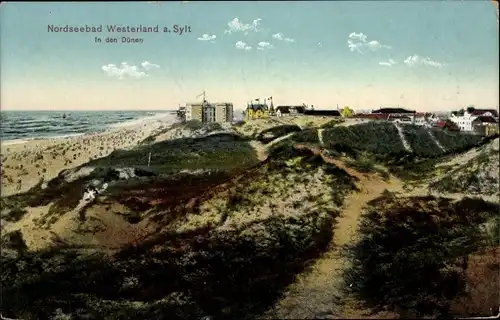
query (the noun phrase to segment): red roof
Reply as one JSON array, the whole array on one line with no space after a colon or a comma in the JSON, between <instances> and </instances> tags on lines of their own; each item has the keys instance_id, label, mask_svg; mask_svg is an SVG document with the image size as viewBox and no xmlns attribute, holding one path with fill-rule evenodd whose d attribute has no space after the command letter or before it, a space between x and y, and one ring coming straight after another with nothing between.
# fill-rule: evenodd
<instances>
[{"instance_id":1,"label":"red roof","mask_svg":"<svg viewBox=\"0 0 500 320\"><path fill-rule=\"evenodd\" d=\"M438 120L436 123L436 125L437 127L442 128L445 126L446 122L441 120Z\"/></svg>"},{"instance_id":2,"label":"red roof","mask_svg":"<svg viewBox=\"0 0 500 320\"><path fill-rule=\"evenodd\" d=\"M472 122L475 123L479 122L482 123L497 123L497 122L493 117L489 116L479 116Z\"/></svg>"},{"instance_id":3,"label":"red roof","mask_svg":"<svg viewBox=\"0 0 500 320\"><path fill-rule=\"evenodd\" d=\"M491 109L476 109L472 111L472 115L479 116L479 115L483 115L485 113L490 112L494 117L498 117L498 113L497 110Z\"/></svg>"},{"instance_id":4,"label":"red roof","mask_svg":"<svg viewBox=\"0 0 500 320\"><path fill-rule=\"evenodd\" d=\"M358 118L371 119L378 119L387 120L389 116L389 114L379 113L372 113L368 114L364 113L366 114L357 114L352 117Z\"/></svg>"}]
</instances>

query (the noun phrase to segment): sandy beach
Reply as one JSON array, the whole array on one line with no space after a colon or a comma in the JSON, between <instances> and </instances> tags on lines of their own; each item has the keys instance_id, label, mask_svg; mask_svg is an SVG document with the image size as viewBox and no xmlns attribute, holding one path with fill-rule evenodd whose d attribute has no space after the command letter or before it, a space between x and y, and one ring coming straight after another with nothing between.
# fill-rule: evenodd
<instances>
[{"instance_id":1,"label":"sandy beach","mask_svg":"<svg viewBox=\"0 0 500 320\"><path fill-rule=\"evenodd\" d=\"M92 133L79 136L24 141L2 141L1 146L1 183L1 193L2 197L25 191L39 183L41 179L47 181L57 176L62 170L72 168L85 163L92 159L103 157L118 149L125 149L133 147L150 135L159 130L169 127L174 121L172 115L161 118L151 119L112 128L102 133Z\"/></svg>"}]
</instances>

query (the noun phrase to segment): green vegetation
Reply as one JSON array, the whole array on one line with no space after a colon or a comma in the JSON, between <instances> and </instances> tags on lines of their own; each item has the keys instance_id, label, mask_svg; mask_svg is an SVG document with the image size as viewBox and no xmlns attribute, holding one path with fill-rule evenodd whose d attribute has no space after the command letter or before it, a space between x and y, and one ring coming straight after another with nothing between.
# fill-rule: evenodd
<instances>
[{"instance_id":1,"label":"green vegetation","mask_svg":"<svg viewBox=\"0 0 500 320\"><path fill-rule=\"evenodd\" d=\"M402 180L407 181L411 181L415 182L422 181L429 178L434 177L436 173L436 165L440 163L440 159L436 158L417 160L410 156L406 157L408 158L403 159L397 163L391 164L389 167L389 172L397 177Z\"/></svg>"},{"instance_id":2,"label":"green vegetation","mask_svg":"<svg viewBox=\"0 0 500 320\"><path fill-rule=\"evenodd\" d=\"M373 172L375 171L375 167L376 163L373 159L366 157L368 158L358 158L357 160L353 161L349 161L348 164L351 167L360 172L366 173Z\"/></svg>"},{"instance_id":3,"label":"green vegetation","mask_svg":"<svg viewBox=\"0 0 500 320\"><path fill-rule=\"evenodd\" d=\"M331 238L332 217L316 214L310 214L301 218L293 219L274 217L259 223L265 235L259 236L259 230L214 231L200 230L191 233L158 235L154 240L137 247L122 251L110 257L95 253L91 255L84 254L84 250L68 249L55 249L39 252L28 253L22 258L2 259L2 293L1 308L4 316L27 319L49 319L57 312L71 315L73 319L154 319L158 318L179 319L195 319L210 315L218 319L250 319L272 303L280 291L294 279L296 273L302 270L308 260L317 257Z\"/></svg>"},{"instance_id":4,"label":"green vegetation","mask_svg":"<svg viewBox=\"0 0 500 320\"><path fill-rule=\"evenodd\" d=\"M444 152L436 143L432 138L427 128L420 126L413 125L409 124L403 124L402 126L405 137L407 141L410 145L411 150L416 156L424 158L430 158L442 156Z\"/></svg>"},{"instance_id":5,"label":"green vegetation","mask_svg":"<svg viewBox=\"0 0 500 320\"><path fill-rule=\"evenodd\" d=\"M307 128L295 133L288 138L278 142L270 146L269 150L270 154L276 156L281 157L283 152L285 152L285 157L290 156L286 153L294 154L298 152L294 147L295 144L303 144L315 146L315 145L319 144L318 129L312 128Z\"/></svg>"},{"instance_id":6,"label":"green vegetation","mask_svg":"<svg viewBox=\"0 0 500 320\"><path fill-rule=\"evenodd\" d=\"M281 125L279 126L274 127L261 131L258 135L257 133L256 139L263 143L268 143L278 138L294 132L300 132L301 128L297 125Z\"/></svg>"},{"instance_id":7,"label":"green vegetation","mask_svg":"<svg viewBox=\"0 0 500 320\"><path fill-rule=\"evenodd\" d=\"M18 222L26 212L25 207L52 204L48 215L43 218L49 222L75 208L82 196L83 189L91 180L112 181L103 197L88 205L96 213L102 207L107 215L118 214L131 224L143 223L158 229L134 237L134 244L112 252L90 247L80 248L57 242L51 249L29 252L19 230L2 237L2 244L10 250L8 255L2 252L1 295L0 308L4 317L28 319L48 319L57 314L75 319L189 319L210 316L217 319L254 319L267 310L304 269L326 249L332 238L335 223L347 194L356 189L356 179L307 148L297 148L297 143L319 148L318 128L301 129L295 125L279 125L252 136L264 144L291 133L290 137L270 147L268 159L260 163L249 139L233 134L219 134L198 138L183 138L155 143L155 136L145 138L144 144L131 150L120 150L71 170L64 171L42 189L42 181L28 192L2 198L2 219ZM500 229L499 206L475 199L466 199L459 202L431 197L399 198L385 191L382 197L370 203L361 223L359 242L347 249L354 264L344 275L351 294L371 307L394 310L404 318L428 315L446 316L457 313L453 303L467 291L468 278L476 254L499 244L497 235ZM414 153L406 152L395 126L391 123L373 122L344 127L335 120L323 125L324 154L345 158L347 165L361 172L377 172L385 178L389 177L382 164L401 179L420 180L430 177L444 154L425 128L402 126ZM459 152L485 141L474 136L436 132L436 139L450 152ZM205 130L209 132L222 129L219 124L206 125L192 121L175 125L173 129ZM79 170L93 167L95 171L71 181L67 178ZM497 309L493 286L485 286L493 298L482 304ZM118 179L124 167L136 175L130 179ZM98 231L84 231L85 212L80 211L81 233ZM496 280L482 276L481 280L489 285ZM483 156L478 158L482 162L489 160ZM471 186L474 181L464 180Z\"/></svg>"},{"instance_id":8,"label":"green vegetation","mask_svg":"<svg viewBox=\"0 0 500 320\"><path fill-rule=\"evenodd\" d=\"M351 149L367 151L377 155L377 158L382 159L385 155L387 159L400 157L404 157L408 155L402 143L397 130L393 124L385 122L370 122L346 127L334 127L323 131L323 138L329 149L334 149L338 146L345 146ZM403 125L403 131L407 140L413 150L413 155L422 158L432 158L444 155L443 151L432 138L426 128L410 125ZM480 145L494 138L483 139L482 137L475 135L459 133L452 133L439 130L429 130L440 144L445 149L446 153L458 153Z\"/></svg>"},{"instance_id":9,"label":"green vegetation","mask_svg":"<svg viewBox=\"0 0 500 320\"><path fill-rule=\"evenodd\" d=\"M6 214L2 214L2 218L9 222L16 222L21 220L27 212L27 210L23 208L19 208L13 207L15 208L11 208Z\"/></svg>"},{"instance_id":10,"label":"green vegetation","mask_svg":"<svg viewBox=\"0 0 500 320\"><path fill-rule=\"evenodd\" d=\"M158 317L172 319L197 319L208 316L218 319L253 319L271 306L283 291L309 263L325 250L332 237L332 226L339 211L333 208L342 205L343 197L354 187L352 178L342 170L324 163L321 158L298 150L290 149L286 152L276 153L263 165L251 169L230 189L230 193L217 195L208 202L213 205L222 201L222 205L215 208L216 221L214 225L203 225L187 231L175 231L152 233L148 240L109 255L76 248L56 248L35 252L27 252L21 257L5 257L2 261L1 309L4 316L27 319L48 319L56 313L68 315L75 319L103 318L108 319L154 319ZM189 211L177 207L177 212L183 212L184 217L178 217L179 221L211 217L211 213L202 208L202 201ZM173 184L180 191L171 195L172 199L183 195L199 182L187 186L183 180ZM172 216L164 213L164 218L173 225ZM217 228L223 224L229 224L230 228ZM303 206L307 198L310 206ZM150 194L150 190L143 190L144 194ZM127 189L126 194L134 194ZM184 198L179 203L187 203Z\"/></svg>"},{"instance_id":11,"label":"green vegetation","mask_svg":"<svg viewBox=\"0 0 500 320\"><path fill-rule=\"evenodd\" d=\"M499 206L476 199L467 198L454 204L449 200L430 197L410 198L398 198L389 193L371 202L371 207L364 213L360 228L360 241L348 249L354 265L346 273L346 283L352 284L348 290L371 308L395 310L401 317L440 316L449 316L452 311L453 301L466 292L466 274L468 267L467 261L470 255L482 250L491 244L490 233L482 232L482 225L498 215ZM480 279L487 283L498 279ZM496 312L497 304L489 306Z\"/></svg>"},{"instance_id":12,"label":"green vegetation","mask_svg":"<svg viewBox=\"0 0 500 320\"><path fill-rule=\"evenodd\" d=\"M86 166L138 167L146 167L148 163L149 152L151 156L150 170L157 172L163 172L172 170L187 169L226 169L239 168L251 166L258 162L255 152L246 139L238 135L222 133L199 138L183 138L159 142L148 146L140 146L132 150L119 150L112 153L106 157L90 161Z\"/></svg>"},{"instance_id":13,"label":"green vegetation","mask_svg":"<svg viewBox=\"0 0 500 320\"><path fill-rule=\"evenodd\" d=\"M393 124L384 122L370 122L346 127L336 127L329 129L325 129L323 133L323 139L328 149L333 149L337 145L342 145L347 146L353 149L368 151L375 154L384 155L398 155L406 152L398 133L397 129Z\"/></svg>"},{"instance_id":14,"label":"green vegetation","mask_svg":"<svg viewBox=\"0 0 500 320\"><path fill-rule=\"evenodd\" d=\"M186 130L195 131L203 130L207 134L212 132L224 130L221 124L216 122L208 123L203 123L198 120L190 120L185 122L177 122L166 128L146 138L139 143L139 145L150 144L155 142L157 137L170 131L186 129Z\"/></svg>"},{"instance_id":15,"label":"green vegetation","mask_svg":"<svg viewBox=\"0 0 500 320\"><path fill-rule=\"evenodd\" d=\"M326 129L332 128L334 127L341 123L345 122L344 121L343 119L335 119L333 120L328 122L320 126L322 127L319 128Z\"/></svg>"},{"instance_id":16,"label":"green vegetation","mask_svg":"<svg viewBox=\"0 0 500 320\"><path fill-rule=\"evenodd\" d=\"M299 143L319 143L318 133L318 129L314 128L306 128L299 132L297 132L290 137L290 140Z\"/></svg>"},{"instance_id":17,"label":"green vegetation","mask_svg":"<svg viewBox=\"0 0 500 320\"><path fill-rule=\"evenodd\" d=\"M457 193L465 193L489 195L496 195L500 194L499 185L498 169L499 159L498 150L483 150L478 156L471 159L464 164L456 168L440 179L433 182L429 185L430 189L440 192Z\"/></svg>"},{"instance_id":18,"label":"green vegetation","mask_svg":"<svg viewBox=\"0 0 500 320\"><path fill-rule=\"evenodd\" d=\"M483 141L483 137L476 135L445 131L441 130L432 130L432 133L435 137L438 142L444 147L446 151L453 152L457 153L465 151L477 145Z\"/></svg>"},{"instance_id":19,"label":"green vegetation","mask_svg":"<svg viewBox=\"0 0 500 320\"><path fill-rule=\"evenodd\" d=\"M169 178L158 176L160 175L171 174L183 169L213 171L220 170L224 172L249 168L259 162L253 149L245 138L230 134L219 134L200 138L185 138L161 142L146 146L140 146L131 150L118 150L105 157L93 160L80 167L97 167L91 175L82 177L70 182L65 181L65 171L48 183L47 188L42 189L40 184L23 193L1 198L3 208L24 208L29 205L35 207L53 203L50 209L51 213L57 215L63 214L75 208L82 197L84 187L93 179L104 181L118 180L118 174L115 169L125 167L136 168L135 174L142 178L136 178L135 187L139 190L149 190L144 185L170 185ZM147 167L149 152L151 152L151 166ZM216 180L220 176L214 175L209 179ZM123 197L124 201L128 201L127 197Z\"/></svg>"},{"instance_id":20,"label":"green vegetation","mask_svg":"<svg viewBox=\"0 0 500 320\"><path fill-rule=\"evenodd\" d=\"M141 221L145 214L157 222L161 220L167 223L178 218L181 218L188 212L181 208L192 199L209 196L216 193L215 188L220 185L229 181L241 172L228 170L210 170L198 173L187 173L189 172L175 174L164 177L151 179L144 181L135 181L110 187L107 191L107 202L111 203L116 202L122 204L131 211L123 216L131 223L137 223Z\"/></svg>"}]
</instances>

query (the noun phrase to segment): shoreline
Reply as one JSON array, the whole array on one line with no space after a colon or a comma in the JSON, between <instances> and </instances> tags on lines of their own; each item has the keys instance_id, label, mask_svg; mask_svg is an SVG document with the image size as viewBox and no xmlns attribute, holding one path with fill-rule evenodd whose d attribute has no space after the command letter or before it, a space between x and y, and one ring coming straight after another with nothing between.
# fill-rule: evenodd
<instances>
[{"instance_id":1,"label":"shoreline","mask_svg":"<svg viewBox=\"0 0 500 320\"><path fill-rule=\"evenodd\" d=\"M140 142L157 131L170 127L178 121L172 114L161 114L153 116L113 125L101 132L90 132L75 136L57 136L52 138L5 140L0 142L1 152L1 197L7 196L27 191L41 181L48 181L54 178L63 170L76 167L96 158L104 157L116 150L134 147Z\"/></svg>"},{"instance_id":2,"label":"shoreline","mask_svg":"<svg viewBox=\"0 0 500 320\"><path fill-rule=\"evenodd\" d=\"M0 144L7 145L20 144L36 140L45 140L64 139L73 138L90 135L101 134L109 132L126 128L130 128L136 126L149 122L166 120L168 118L176 119L176 116L168 110L164 111L157 111L157 114L145 116L140 118L129 120L122 122L118 122L110 124L106 127L104 127L98 130L78 133L68 133L55 135L51 136L37 137L23 137L11 139L6 139L4 140L0 138ZM177 123L177 120L172 121Z\"/></svg>"}]
</instances>

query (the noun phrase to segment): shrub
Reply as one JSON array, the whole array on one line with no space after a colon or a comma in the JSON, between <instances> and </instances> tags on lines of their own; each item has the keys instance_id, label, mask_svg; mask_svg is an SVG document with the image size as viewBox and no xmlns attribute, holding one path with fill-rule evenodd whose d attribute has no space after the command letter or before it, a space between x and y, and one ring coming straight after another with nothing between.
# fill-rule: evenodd
<instances>
[{"instance_id":1,"label":"shrub","mask_svg":"<svg viewBox=\"0 0 500 320\"><path fill-rule=\"evenodd\" d=\"M484 238L479 226L498 212L500 206L477 199L467 198L454 204L447 200L427 197L400 199L388 195L370 202L371 207L363 216L360 227L360 241L348 249L354 264L346 273L347 283L352 284L350 291L371 307L380 308L388 308L399 313L403 317L411 317L427 315L448 315L452 301L465 291L464 272L468 255L476 251L484 245Z\"/></svg>"},{"instance_id":2,"label":"shrub","mask_svg":"<svg viewBox=\"0 0 500 320\"><path fill-rule=\"evenodd\" d=\"M458 132L458 133L444 131L442 130L433 130L432 132L436 139L443 147L447 152L457 152L457 153L465 151L479 144L483 139L481 136L472 134L462 133Z\"/></svg>"},{"instance_id":3,"label":"shrub","mask_svg":"<svg viewBox=\"0 0 500 320\"><path fill-rule=\"evenodd\" d=\"M407 124L403 124L402 126L405 137L407 141L410 145L412 152L419 157L427 158L430 157L437 157L443 155L444 151L439 147L433 139L430 132L425 127Z\"/></svg>"},{"instance_id":4,"label":"shrub","mask_svg":"<svg viewBox=\"0 0 500 320\"><path fill-rule=\"evenodd\" d=\"M318 143L319 141L318 134L318 130L314 128L308 128L298 132L297 132L290 137L290 140L300 143Z\"/></svg>"},{"instance_id":5,"label":"shrub","mask_svg":"<svg viewBox=\"0 0 500 320\"><path fill-rule=\"evenodd\" d=\"M13 208L9 210L8 213L1 217L4 219L9 222L16 222L21 220L27 212L27 210L22 208Z\"/></svg>"},{"instance_id":6,"label":"shrub","mask_svg":"<svg viewBox=\"0 0 500 320\"><path fill-rule=\"evenodd\" d=\"M178 169L238 168L250 166L259 162L254 150L246 138L233 134L225 133L221 133L199 138L184 138L159 142L145 146L140 146L132 150L118 150L103 158L94 160L86 164L89 166L147 166L149 153L151 152L151 167L157 170Z\"/></svg>"},{"instance_id":7,"label":"shrub","mask_svg":"<svg viewBox=\"0 0 500 320\"><path fill-rule=\"evenodd\" d=\"M355 169L360 172L366 173L373 172L375 168L375 162L371 159L364 158L353 161L348 164Z\"/></svg>"},{"instance_id":8,"label":"shrub","mask_svg":"<svg viewBox=\"0 0 500 320\"><path fill-rule=\"evenodd\" d=\"M346 127L336 127L329 129L325 129L323 133L323 140L329 149L338 144L349 146L354 149L362 150L377 154L386 155L393 155L406 151L402 143L397 129L393 124L384 122L370 122Z\"/></svg>"},{"instance_id":9,"label":"shrub","mask_svg":"<svg viewBox=\"0 0 500 320\"><path fill-rule=\"evenodd\" d=\"M203 128L204 124L201 121L197 120L189 120L184 123L184 127L186 128L194 131L199 129Z\"/></svg>"},{"instance_id":10,"label":"shrub","mask_svg":"<svg viewBox=\"0 0 500 320\"><path fill-rule=\"evenodd\" d=\"M338 119L334 119L322 125L321 124L321 128L325 129L332 128L338 125L339 124L344 122L344 120Z\"/></svg>"}]
</instances>

